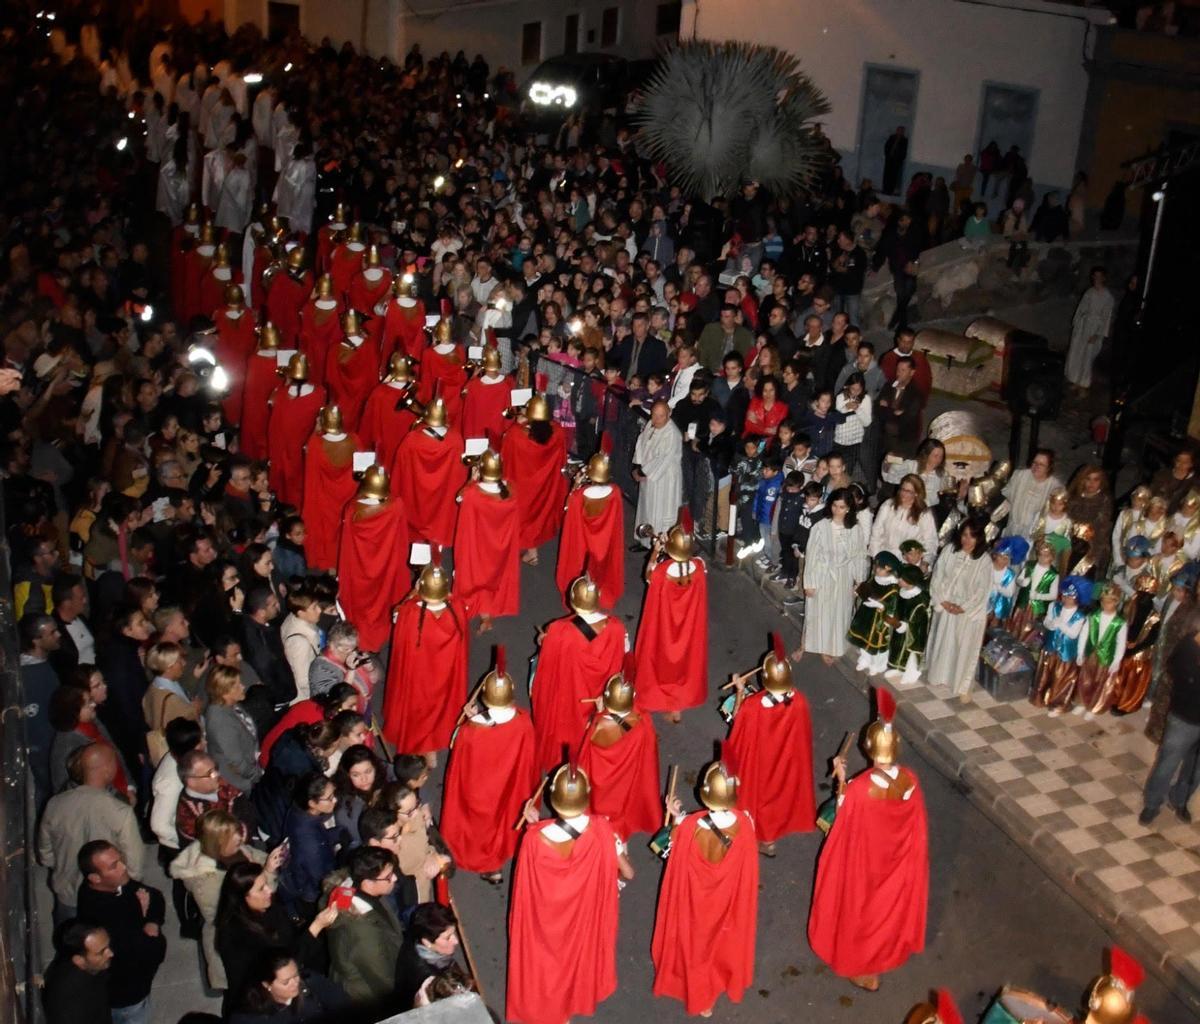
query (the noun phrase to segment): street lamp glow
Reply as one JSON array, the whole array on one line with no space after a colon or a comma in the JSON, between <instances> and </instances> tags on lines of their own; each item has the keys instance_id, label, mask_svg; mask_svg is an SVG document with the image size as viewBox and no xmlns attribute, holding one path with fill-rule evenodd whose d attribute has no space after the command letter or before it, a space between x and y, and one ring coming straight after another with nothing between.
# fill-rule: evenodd
<instances>
[{"instance_id":1,"label":"street lamp glow","mask_svg":"<svg viewBox=\"0 0 1200 1024\"><path fill-rule=\"evenodd\" d=\"M293 67L293 63L289 61L285 65L283 69L285 73L291 71Z\"/></svg>"},{"instance_id":2,"label":"street lamp glow","mask_svg":"<svg viewBox=\"0 0 1200 1024\"><path fill-rule=\"evenodd\" d=\"M248 85L254 85L262 83L263 78L262 74L257 72L251 72L243 75L243 81Z\"/></svg>"},{"instance_id":3,"label":"street lamp glow","mask_svg":"<svg viewBox=\"0 0 1200 1024\"><path fill-rule=\"evenodd\" d=\"M116 148L119 152L125 150L129 141L126 137L122 137L116 141Z\"/></svg>"}]
</instances>

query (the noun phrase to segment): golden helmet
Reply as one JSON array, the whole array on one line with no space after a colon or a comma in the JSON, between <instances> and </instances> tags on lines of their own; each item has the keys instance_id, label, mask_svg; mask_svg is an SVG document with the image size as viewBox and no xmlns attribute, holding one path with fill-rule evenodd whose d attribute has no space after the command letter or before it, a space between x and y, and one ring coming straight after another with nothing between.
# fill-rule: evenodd
<instances>
[{"instance_id":1,"label":"golden helmet","mask_svg":"<svg viewBox=\"0 0 1200 1024\"><path fill-rule=\"evenodd\" d=\"M1133 489L1130 495L1131 503L1135 508L1139 502L1144 504L1148 502L1152 494L1151 489L1145 485L1139 485Z\"/></svg>"},{"instance_id":2,"label":"golden helmet","mask_svg":"<svg viewBox=\"0 0 1200 1024\"><path fill-rule=\"evenodd\" d=\"M372 498L382 502L387 501L390 496L389 481L387 471L381 465L372 465L364 474L358 488L357 498Z\"/></svg>"},{"instance_id":3,"label":"golden helmet","mask_svg":"<svg viewBox=\"0 0 1200 1024\"><path fill-rule=\"evenodd\" d=\"M196 225L200 223L201 217L200 203L193 202L188 205L185 216L185 222L189 225Z\"/></svg>"},{"instance_id":4,"label":"golden helmet","mask_svg":"<svg viewBox=\"0 0 1200 1024\"><path fill-rule=\"evenodd\" d=\"M1137 1016L1133 994L1144 978L1144 970L1136 960L1118 946L1111 949L1111 970L1097 979L1089 991L1086 1004L1087 1014L1084 1024L1130 1024Z\"/></svg>"},{"instance_id":5,"label":"golden helmet","mask_svg":"<svg viewBox=\"0 0 1200 1024\"><path fill-rule=\"evenodd\" d=\"M295 383L303 383L308 380L309 372L308 361L305 353L295 353L290 358L286 368L285 377Z\"/></svg>"},{"instance_id":6,"label":"golden helmet","mask_svg":"<svg viewBox=\"0 0 1200 1024\"><path fill-rule=\"evenodd\" d=\"M335 210L331 216L330 221L331 224L338 224L345 225L348 217L347 207L343 201L336 204Z\"/></svg>"},{"instance_id":7,"label":"golden helmet","mask_svg":"<svg viewBox=\"0 0 1200 1024\"><path fill-rule=\"evenodd\" d=\"M789 692L792 687L792 674L789 662L784 649L781 636L778 632L773 632L772 637L772 649L764 658L762 664L762 672L765 690L774 695L780 695Z\"/></svg>"},{"instance_id":8,"label":"golden helmet","mask_svg":"<svg viewBox=\"0 0 1200 1024\"><path fill-rule=\"evenodd\" d=\"M543 395L535 394L527 402L524 409L526 418L529 422L550 422L551 414L548 402Z\"/></svg>"},{"instance_id":9,"label":"golden helmet","mask_svg":"<svg viewBox=\"0 0 1200 1024\"><path fill-rule=\"evenodd\" d=\"M503 645L498 645L496 651L495 668L485 675L480 695L481 702L489 709L501 709L513 706L515 699L515 683L506 670L506 653Z\"/></svg>"},{"instance_id":10,"label":"golden helmet","mask_svg":"<svg viewBox=\"0 0 1200 1024\"><path fill-rule=\"evenodd\" d=\"M425 426L435 428L445 427L447 423L446 409L445 404L441 397L435 397L425 408L422 417Z\"/></svg>"},{"instance_id":11,"label":"golden helmet","mask_svg":"<svg viewBox=\"0 0 1200 1024\"><path fill-rule=\"evenodd\" d=\"M878 717L867 728L864 744L865 752L874 764L880 766L888 766L894 764L898 757L900 739L893 725L896 706L895 697L883 687L875 688Z\"/></svg>"},{"instance_id":12,"label":"golden helmet","mask_svg":"<svg viewBox=\"0 0 1200 1024\"><path fill-rule=\"evenodd\" d=\"M317 300L328 300L334 298L334 287L331 275L324 274L317 280L316 293Z\"/></svg>"},{"instance_id":13,"label":"golden helmet","mask_svg":"<svg viewBox=\"0 0 1200 1024\"><path fill-rule=\"evenodd\" d=\"M217 244L214 256L214 266L227 269L231 267L228 246L224 242Z\"/></svg>"},{"instance_id":14,"label":"golden helmet","mask_svg":"<svg viewBox=\"0 0 1200 1024\"><path fill-rule=\"evenodd\" d=\"M339 406L334 404L321 407L318 423L320 432L324 434L343 434L343 418Z\"/></svg>"},{"instance_id":15,"label":"golden helmet","mask_svg":"<svg viewBox=\"0 0 1200 1024\"><path fill-rule=\"evenodd\" d=\"M365 235L362 223L357 221L349 227L346 242L361 243L365 241Z\"/></svg>"},{"instance_id":16,"label":"golden helmet","mask_svg":"<svg viewBox=\"0 0 1200 1024\"><path fill-rule=\"evenodd\" d=\"M415 280L411 273L405 273L397 276L393 282L392 289L395 296L400 297L415 298L416 292Z\"/></svg>"},{"instance_id":17,"label":"golden helmet","mask_svg":"<svg viewBox=\"0 0 1200 1024\"><path fill-rule=\"evenodd\" d=\"M923 1002L912 1009L905 1020L905 1024L962 1024L963 1019L953 999L947 990L941 988L936 994L936 1003Z\"/></svg>"},{"instance_id":18,"label":"golden helmet","mask_svg":"<svg viewBox=\"0 0 1200 1024\"><path fill-rule=\"evenodd\" d=\"M340 321L342 330L345 336L353 336L362 334L362 317L355 309L349 309L342 314Z\"/></svg>"},{"instance_id":19,"label":"golden helmet","mask_svg":"<svg viewBox=\"0 0 1200 1024\"><path fill-rule=\"evenodd\" d=\"M216 232L213 223L209 221L206 221L201 225L199 238L200 244L209 245L214 245L216 241Z\"/></svg>"},{"instance_id":20,"label":"golden helmet","mask_svg":"<svg viewBox=\"0 0 1200 1024\"><path fill-rule=\"evenodd\" d=\"M269 227L272 236L277 236L286 233L288 225L288 219L275 214L270 220Z\"/></svg>"},{"instance_id":21,"label":"golden helmet","mask_svg":"<svg viewBox=\"0 0 1200 1024\"><path fill-rule=\"evenodd\" d=\"M736 808L739 781L720 760L714 762L705 770L699 790L700 801L711 811L730 811Z\"/></svg>"},{"instance_id":22,"label":"golden helmet","mask_svg":"<svg viewBox=\"0 0 1200 1024\"><path fill-rule=\"evenodd\" d=\"M224 291L224 297L226 305L230 308L239 309L244 307L244 292L241 286L237 284L229 284Z\"/></svg>"},{"instance_id":23,"label":"golden helmet","mask_svg":"<svg viewBox=\"0 0 1200 1024\"><path fill-rule=\"evenodd\" d=\"M271 350L278 349L280 340L278 329L272 322L266 321L258 331L258 348L262 350Z\"/></svg>"},{"instance_id":24,"label":"golden helmet","mask_svg":"<svg viewBox=\"0 0 1200 1024\"><path fill-rule=\"evenodd\" d=\"M555 772L550 781L549 804L560 818L570 818L577 817L587 812L590 801L590 784L586 774L582 768L572 765L562 765Z\"/></svg>"},{"instance_id":25,"label":"golden helmet","mask_svg":"<svg viewBox=\"0 0 1200 1024\"><path fill-rule=\"evenodd\" d=\"M1179 511L1189 517L1195 515L1200 509L1200 493L1195 490L1189 490L1180 502Z\"/></svg>"},{"instance_id":26,"label":"golden helmet","mask_svg":"<svg viewBox=\"0 0 1200 1024\"><path fill-rule=\"evenodd\" d=\"M420 599L426 602L442 603L446 601L451 591L450 578L441 565L439 561L432 561L424 567L418 579L417 589Z\"/></svg>"},{"instance_id":27,"label":"golden helmet","mask_svg":"<svg viewBox=\"0 0 1200 1024\"><path fill-rule=\"evenodd\" d=\"M288 254L287 259L287 265L290 270L299 273L305 272L307 265L307 256L304 247L300 245L296 245Z\"/></svg>"},{"instance_id":28,"label":"golden helmet","mask_svg":"<svg viewBox=\"0 0 1200 1024\"><path fill-rule=\"evenodd\" d=\"M1153 573L1149 572L1141 572L1133 579L1133 586L1136 591L1142 593L1156 594L1158 590L1158 581Z\"/></svg>"},{"instance_id":29,"label":"golden helmet","mask_svg":"<svg viewBox=\"0 0 1200 1024\"><path fill-rule=\"evenodd\" d=\"M599 452L590 457L587 464L586 471L587 480L592 484L602 485L611 483L612 478L610 457L605 452Z\"/></svg>"},{"instance_id":30,"label":"golden helmet","mask_svg":"<svg viewBox=\"0 0 1200 1024\"><path fill-rule=\"evenodd\" d=\"M633 657L631 653L626 653L621 671L609 678L605 685L602 696L605 710L611 713L624 714L633 711L635 694L633 683Z\"/></svg>"},{"instance_id":31,"label":"golden helmet","mask_svg":"<svg viewBox=\"0 0 1200 1024\"><path fill-rule=\"evenodd\" d=\"M369 246L364 262L367 268L377 268L381 266L381 259L379 249L377 245L373 244Z\"/></svg>"},{"instance_id":32,"label":"golden helmet","mask_svg":"<svg viewBox=\"0 0 1200 1024\"><path fill-rule=\"evenodd\" d=\"M573 581L569 589L568 596L568 602L571 608L578 614L595 613L599 608L599 588L589 575L586 573Z\"/></svg>"},{"instance_id":33,"label":"golden helmet","mask_svg":"<svg viewBox=\"0 0 1200 1024\"><path fill-rule=\"evenodd\" d=\"M412 378L412 369L409 360L403 353L398 351L392 354L389 360L387 372L384 379L388 382L411 382Z\"/></svg>"},{"instance_id":34,"label":"golden helmet","mask_svg":"<svg viewBox=\"0 0 1200 1024\"><path fill-rule=\"evenodd\" d=\"M669 530L665 546L665 550L669 557L675 561L684 563L690 562L693 556L694 548L694 523L693 518L687 506L683 506L680 510L677 523Z\"/></svg>"},{"instance_id":35,"label":"golden helmet","mask_svg":"<svg viewBox=\"0 0 1200 1024\"><path fill-rule=\"evenodd\" d=\"M484 372L497 374L501 372L501 356L498 348L488 345L484 350L482 365Z\"/></svg>"},{"instance_id":36,"label":"golden helmet","mask_svg":"<svg viewBox=\"0 0 1200 1024\"><path fill-rule=\"evenodd\" d=\"M450 320L446 318L442 318L436 324L434 330L434 343L438 345L452 342L452 324Z\"/></svg>"},{"instance_id":37,"label":"golden helmet","mask_svg":"<svg viewBox=\"0 0 1200 1024\"><path fill-rule=\"evenodd\" d=\"M489 448L482 453L479 459L480 480L484 482L497 483L503 481L503 468L500 455Z\"/></svg>"}]
</instances>

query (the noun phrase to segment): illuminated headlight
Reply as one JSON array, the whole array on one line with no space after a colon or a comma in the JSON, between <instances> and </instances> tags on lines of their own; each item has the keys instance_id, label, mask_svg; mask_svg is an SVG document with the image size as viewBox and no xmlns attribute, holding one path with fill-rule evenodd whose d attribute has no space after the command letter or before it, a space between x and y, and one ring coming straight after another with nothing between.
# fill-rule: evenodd
<instances>
[{"instance_id":1,"label":"illuminated headlight","mask_svg":"<svg viewBox=\"0 0 1200 1024\"><path fill-rule=\"evenodd\" d=\"M227 373L220 365L215 366L209 378L209 385L210 389L216 392L223 392L229 389L229 379Z\"/></svg>"},{"instance_id":2,"label":"illuminated headlight","mask_svg":"<svg viewBox=\"0 0 1200 1024\"><path fill-rule=\"evenodd\" d=\"M533 82L529 88L529 99L536 104L546 106L554 105L569 108L575 105L577 98L577 93L575 89L569 86L555 85L545 82Z\"/></svg>"},{"instance_id":3,"label":"illuminated headlight","mask_svg":"<svg viewBox=\"0 0 1200 1024\"><path fill-rule=\"evenodd\" d=\"M187 353L188 362L193 365L200 364L207 364L212 366L216 366L216 359L212 352L203 346L193 345L189 349Z\"/></svg>"},{"instance_id":4,"label":"illuminated headlight","mask_svg":"<svg viewBox=\"0 0 1200 1024\"><path fill-rule=\"evenodd\" d=\"M257 72L251 72L244 75L243 78L244 83L248 85L255 85L260 84L263 80L262 74Z\"/></svg>"}]
</instances>

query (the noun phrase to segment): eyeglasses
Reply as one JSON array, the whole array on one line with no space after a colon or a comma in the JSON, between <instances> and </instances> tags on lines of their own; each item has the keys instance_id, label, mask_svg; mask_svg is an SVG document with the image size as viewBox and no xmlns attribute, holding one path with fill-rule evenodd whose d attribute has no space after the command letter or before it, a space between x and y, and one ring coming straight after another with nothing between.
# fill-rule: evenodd
<instances>
[{"instance_id":1,"label":"eyeglasses","mask_svg":"<svg viewBox=\"0 0 1200 1024\"><path fill-rule=\"evenodd\" d=\"M188 778L195 779L211 779L219 777L219 769L214 768L206 772L189 775Z\"/></svg>"},{"instance_id":2,"label":"eyeglasses","mask_svg":"<svg viewBox=\"0 0 1200 1024\"><path fill-rule=\"evenodd\" d=\"M389 870L388 873L374 879L377 883L384 884L396 881L396 876L394 871Z\"/></svg>"}]
</instances>

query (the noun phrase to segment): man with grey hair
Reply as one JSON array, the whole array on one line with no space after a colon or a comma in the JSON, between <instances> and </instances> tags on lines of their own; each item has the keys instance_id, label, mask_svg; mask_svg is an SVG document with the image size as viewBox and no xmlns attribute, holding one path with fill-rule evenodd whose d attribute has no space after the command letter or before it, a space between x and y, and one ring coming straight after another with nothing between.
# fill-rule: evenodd
<instances>
[{"instance_id":1,"label":"man with grey hair","mask_svg":"<svg viewBox=\"0 0 1200 1024\"><path fill-rule=\"evenodd\" d=\"M330 627L325 648L318 657L314 659L309 669L309 693L314 697L326 692L338 683L347 682L353 684L355 674L365 661L364 656L357 650L359 635L357 628L347 620L339 620Z\"/></svg>"}]
</instances>

